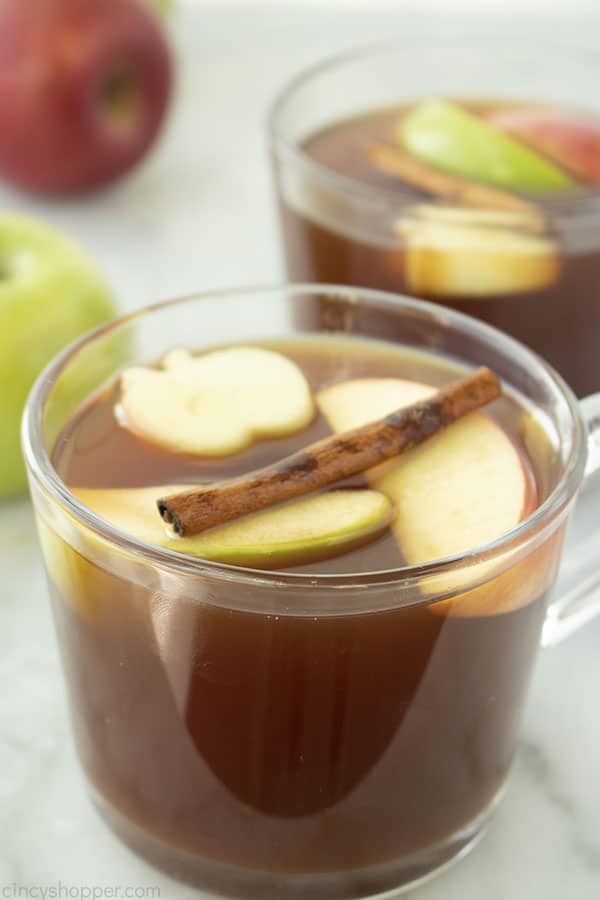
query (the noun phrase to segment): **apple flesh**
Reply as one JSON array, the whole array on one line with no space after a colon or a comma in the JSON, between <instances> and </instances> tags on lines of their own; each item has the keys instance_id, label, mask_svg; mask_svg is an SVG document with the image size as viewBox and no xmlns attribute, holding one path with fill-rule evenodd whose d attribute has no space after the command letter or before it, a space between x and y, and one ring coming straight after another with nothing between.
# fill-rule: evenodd
<instances>
[{"instance_id":1,"label":"apple flesh","mask_svg":"<svg viewBox=\"0 0 600 900\"><path fill-rule=\"evenodd\" d=\"M473 550L497 538L514 527L535 508L537 498L533 480L515 446L501 427L485 414L475 411L419 446L370 473L370 483L388 497L396 509L392 528L407 564L420 565ZM435 390L429 386L404 380L372 378L341 382L317 394L317 404L335 432L343 431L429 396ZM468 577L459 573L458 578L447 576L431 585L431 591L445 592L460 589L460 580ZM482 564L478 575L481 579L490 571ZM424 583L424 592L431 592Z\"/></svg>"},{"instance_id":2,"label":"apple flesh","mask_svg":"<svg viewBox=\"0 0 600 900\"><path fill-rule=\"evenodd\" d=\"M81 249L67 238L42 223L15 215L0 215L0 385L0 499L21 493L26 487L26 477L19 444L20 423L24 405L31 386L42 369L66 345L84 332L113 317L115 310L109 289L96 266Z\"/></svg>"},{"instance_id":3,"label":"apple flesh","mask_svg":"<svg viewBox=\"0 0 600 900\"><path fill-rule=\"evenodd\" d=\"M382 534L392 519L392 504L382 493L370 489L334 490L303 498L256 513L188 538L175 538L160 519L156 506L157 498L183 487L164 486L132 489L73 489L75 496L96 513L123 531L147 542L184 554L234 565L265 569L304 564L336 556L367 543Z\"/></svg>"},{"instance_id":4,"label":"apple flesh","mask_svg":"<svg viewBox=\"0 0 600 900\"><path fill-rule=\"evenodd\" d=\"M398 140L409 153L429 164L463 178L480 181L511 190L551 192L568 188L574 183L568 174L546 158L460 106L444 100L424 101L406 114L396 131Z\"/></svg>"},{"instance_id":5,"label":"apple flesh","mask_svg":"<svg viewBox=\"0 0 600 900\"><path fill-rule=\"evenodd\" d=\"M458 208L433 207L425 214L417 209L412 217L408 216L397 224L397 232L403 238L405 255L405 278L409 289L418 294L475 298L524 293L546 289L559 281L562 266L560 251L553 238L528 232L527 216L509 213L482 212ZM513 223L514 227L504 227Z\"/></svg>"},{"instance_id":6,"label":"apple flesh","mask_svg":"<svg viewBox=\"0 0 600 900\"><path fill-rule=\"evenodd\" d=\"M144 155L159 133L170 98L173 62L158 15L147 0L80 0L35 0L34 4L17 0L3 0L0 23L0 175L22 187L42 193L67 194L98 187L125 173Z\"/></svg>"},{"instance_id":7,"label":"apple flesh","mask_svg":"<svg viewBox=\"0 0 600 900\"><path fill-rule=\"evenodd\" d=\"M518 107L496 111L487 117L491 125L519 139L535 150L565 167L579 179L596 184L600 184L600 122L594 122L579 115L551 108L537 107Z\"/></svg>"},{"instance_id":8,"label":"apple flesh","mask_svg":"<svg viewBox=\"0 0 600 900\"><path fill-rule=\"evenodd\" d=\"M134 367L123 371L117 417L121 424L151 442L176 452L218 457L237 453L258 440L287 436L303 430L314 418L314 403L308 382L298 366L281 353L256 347L232 347L195 357L182 349L172 350L163 361L162 368Z\"/></svg>"}]
</instances>

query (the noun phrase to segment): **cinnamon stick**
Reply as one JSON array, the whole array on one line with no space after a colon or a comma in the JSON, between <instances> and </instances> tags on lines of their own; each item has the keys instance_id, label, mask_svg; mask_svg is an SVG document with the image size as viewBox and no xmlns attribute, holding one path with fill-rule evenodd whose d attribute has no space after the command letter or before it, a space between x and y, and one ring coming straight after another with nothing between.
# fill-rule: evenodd
<instances>
[{"instance_id":1,"label":"cinnamon stick","mask_svg":"<svg viewBox=\"0 0 600 900\"><path fill-rule=\"evenodd\" d=\"M157 504L161 516L181 536L190 536L228 521L313 491L365 471L421 443L462 417L497 398L501 393L500 381L488 368L480 368L470 375L439 391L430 398L394 412L384 418L355 429L325 438L274 464L228 481L206 485L160 499Z\"/></svg>"},{"instance_id":2,"label":"cinnamon stick","mask_svg":"<svg viewBox=\"0 0 600 900\"><path fill-rule=\"evenodd\" d=\"M395 146L381 143L370 145L366 151L367 157L374 166L389 175L401 178L410 184L441 199L476 208L506 212L523 213L527 229L542 233L548 229L543 215L534 204L497 188L460 178L432 167Z\"/></svg>"}]
</instances>

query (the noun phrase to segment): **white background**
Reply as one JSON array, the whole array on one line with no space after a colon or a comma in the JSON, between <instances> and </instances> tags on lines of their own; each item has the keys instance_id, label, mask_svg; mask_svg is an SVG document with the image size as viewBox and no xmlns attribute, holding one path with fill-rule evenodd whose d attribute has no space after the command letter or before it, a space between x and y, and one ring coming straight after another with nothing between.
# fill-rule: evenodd
<instances>
[{"instance_id":1,"label":"white background","mask_svg":"<svg viewBox=\"0 0 600 900\"><path fill-rule=\"evenodd\" d=\"M274 6L309 10L313 8L323 9L328 7L343 10L353 9L375 11L387 10L423 13L430 11L434 13L470 12L480 14L490 13L514 15L516 9L521 13L541 13L551 16L600 11L600 0L272 0ZM182 5L198 8L215 6L224 7L239 7L250 8L258 5L256 0L175 0Z\"/></svg>"}]
</instances>

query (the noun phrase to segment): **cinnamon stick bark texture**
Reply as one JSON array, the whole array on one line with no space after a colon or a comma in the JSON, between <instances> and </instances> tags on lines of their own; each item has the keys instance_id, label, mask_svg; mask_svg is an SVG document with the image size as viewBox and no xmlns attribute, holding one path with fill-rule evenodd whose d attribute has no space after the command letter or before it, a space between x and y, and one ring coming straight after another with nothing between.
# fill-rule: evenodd
<instances>
[{"instance_id":1,"label":"cinnamon stick bark texture","mask_svg":"<svg viewBox=\"0 0 600 900\"><path fill-rule=\"evenodd\" d=\"M462 179L434 168L396 147L385 144L374 144L367 148L367 157L374 166L387 174L400 178L422 190L442 199L477 208L507 212L523 213L529 230L543 232L547 230L546 220L535 205L500 189Z\"/></svg>"},{"instance_id":2,"label":"cinnamon stick bark texture","mask_svg":"<svg viewBox=\"0 0 600 900\"><path fill-rule=\"evenodd\" d=\"M187 537L242 516L319 489L367 470L419 444L459 419L500 396L502 387L496 376L488 368L480 368L473 373L441 390L427 399L396 411L384 418L344 433L327 437L272 465L231 480L202 486L157 500L159 513L178 535Z\"/></svg>"}]
</instances>

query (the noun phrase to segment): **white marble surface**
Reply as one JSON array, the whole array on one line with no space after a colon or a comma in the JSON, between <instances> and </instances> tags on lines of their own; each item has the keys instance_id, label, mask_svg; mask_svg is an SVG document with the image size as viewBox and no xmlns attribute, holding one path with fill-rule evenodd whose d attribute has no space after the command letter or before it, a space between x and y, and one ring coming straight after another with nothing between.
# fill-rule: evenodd
<instances>
[{"instance_id":1,"label":"white marble surface","mask_svg":"<svg viewBox=\"0 0 600 900\"><path fill-rule=\"evenodd\" d=\"M283 12L272 9L244 16L231 11L201 9L183 13L175 26L181 59L180 95L169 131L157 153L129 181L92 200L42 205L2 188L1 206L33 212L70 231L102 261L125 310L165 296L214 286L275 280L280 274L261 124L266 103L278 86L297 67L335 48L382 36L404 27L402 18L351 13L334 19L321 10ZM181 900L201 895L164 877L124 849L101 824L87 800L71 744L61 675L29 505L26 501L0 508L0 896L27 886L160 886L162 898ZM508 795L484 841L470 857L436 881L410 894L419 900L595 900L600 893L600 620L596 620L559 647L542 652L531 692L521 746ZM560 31L583 39L594 27L591 20L565 20ZM438 18L432 28L458 27ZM550 26L532 21L528 26L542 31Z\"/></svg>"}]
</instances>

